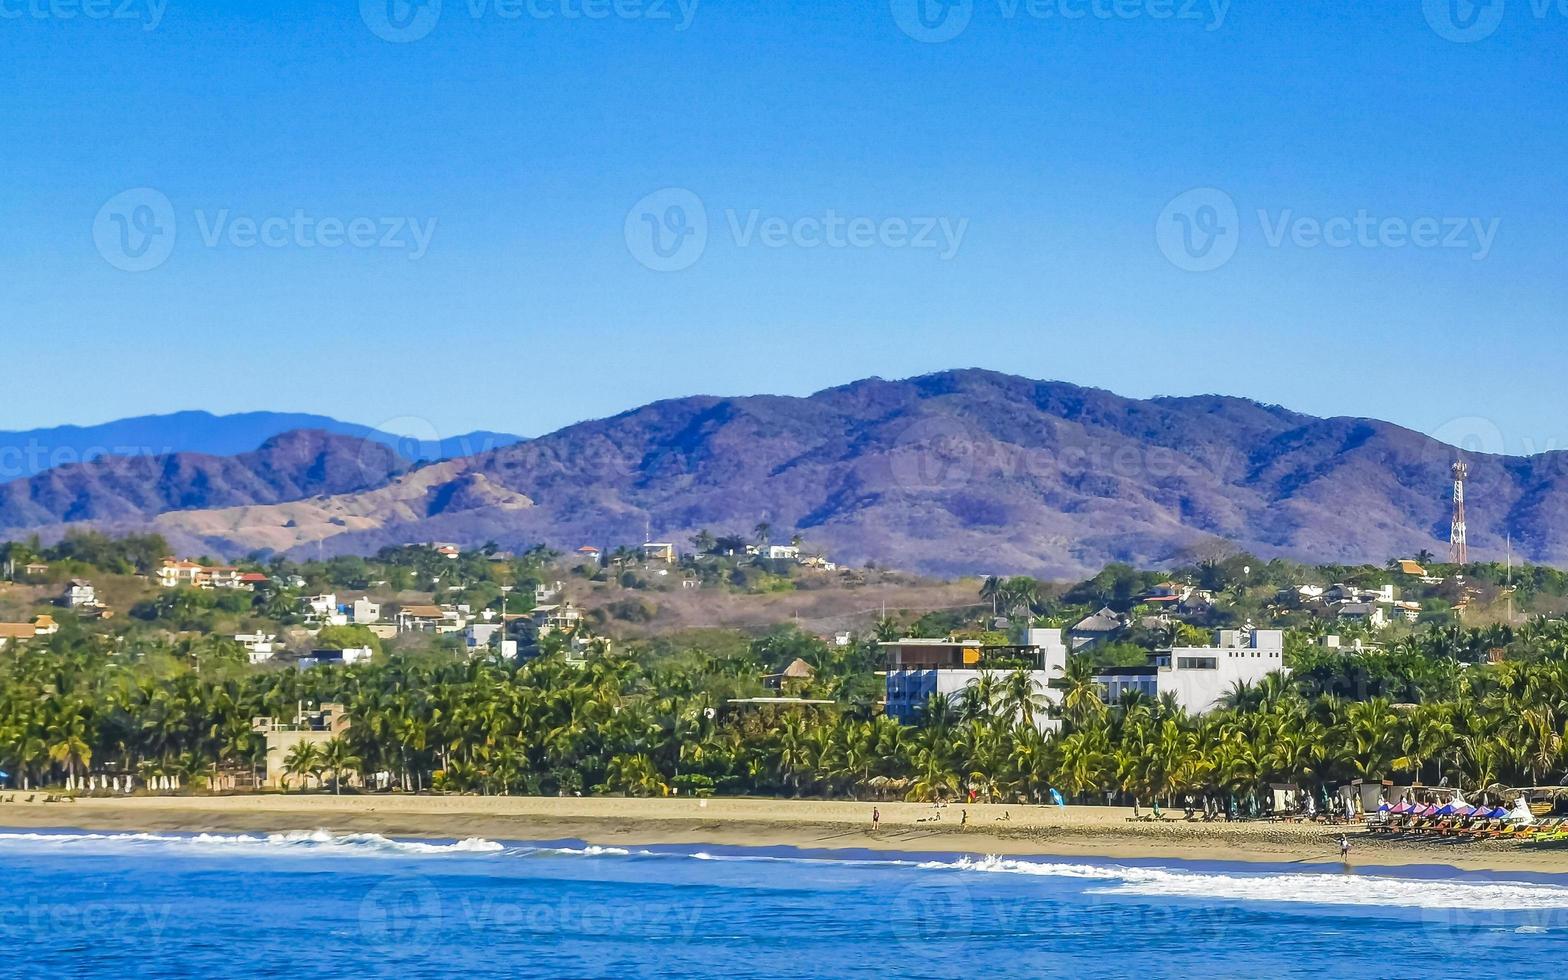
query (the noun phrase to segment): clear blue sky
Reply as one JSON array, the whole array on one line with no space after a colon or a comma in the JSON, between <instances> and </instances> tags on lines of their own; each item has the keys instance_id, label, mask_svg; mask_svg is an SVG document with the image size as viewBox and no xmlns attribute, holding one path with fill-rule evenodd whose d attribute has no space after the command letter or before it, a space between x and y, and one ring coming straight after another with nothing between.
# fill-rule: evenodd
<instances>
[{"instance_id":1,"label":"clear blue sky","mask_svg":"<svg viewBox=\"0 0 1568 980\"><path fill-rule=\"evenodd\" d=\"M416 417L444 435L480 426L531 434L682 394L803 393L855 379L977 365L1137 395L1223 392L1321 414L1378 415L1425 431L1503 439L1509 452L1568 446L1564 313L1568 308L1568 15L1511 0L1495 22L1444 22L1446 0L1361 3L1235 1L1219 19L1210 3L977 0L920 21L911 1L707 0L684 28L677 0L626 0L604 20L575 16L584 0L539 0L508 19L488 0L446 0L437 18L416 9L400 44L383 0L167 0L129 0L131 19L60 16L81 0L0 0L0 316L11 379L0 428L23 427L192 408L311 410L370 424ZM228 220L305 217L435 220L427 249L324 247L315 233L284 233L279 247L251 246ZM957 248L912 247L879 223L869 247L811 248L811 225L770 246L749 220L822 218L831 211L847 219L945 219ZM636 232L667 217L663 188L681 188L706 209L707 243L687 268L657 272ZM1215 200L1236 206L1234 256L1208 272L1168 257L1179 217L1166 206L1193 188L1218 188L1176 204L1211 229ZM165 260L145 272L112 263L120 219L162 232L158 212L111 201L137 187L166 198L178 232ZM1455 247L1416 247L1397 234L1323 247L1298 220L1356 217L1438 221Z\"/></svg>"}]
</instances>

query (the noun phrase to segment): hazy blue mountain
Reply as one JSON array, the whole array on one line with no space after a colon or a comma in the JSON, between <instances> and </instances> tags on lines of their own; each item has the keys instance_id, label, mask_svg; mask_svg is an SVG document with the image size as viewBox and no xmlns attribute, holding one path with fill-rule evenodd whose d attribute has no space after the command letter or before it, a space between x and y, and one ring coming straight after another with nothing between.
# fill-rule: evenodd
<instances>
[{"instance_id":1,"label":"hazy blue mountain","mask_svg":"<svg viewBox=\"0 0 1568 980\"><path fill-rule=\"evenodd\" d=\"M393 448L404 458L414 462L455 457L489 451L523 441L516 435L482 431L442 438L416 439L387 434L366 426L315 414L264 412L217 415L199 410L163 415L144 416L85 426L64 426L18 431L0 431L0 481L32 476L52 467L84 462L99 456L165 456L191 453L212 456L233 456L253 451L272 438L291 431L313 430L371 440Z\"/></svg>"}]
</instances>

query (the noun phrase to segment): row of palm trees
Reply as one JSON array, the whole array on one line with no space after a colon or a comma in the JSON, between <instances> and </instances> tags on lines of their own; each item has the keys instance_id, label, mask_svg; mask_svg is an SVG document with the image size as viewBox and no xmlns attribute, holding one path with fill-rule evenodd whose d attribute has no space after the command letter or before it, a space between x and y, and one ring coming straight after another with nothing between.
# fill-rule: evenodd
<instances>
[{"instance_id":1,"label":"row of palm trees","mask_svg":"<svg viewBox=\"0 0 1568 980\"><path fill-rule=\"evenodd\" d=\"M1327 671L1360 669L1371 660L1349 656L1233 690L1219 711L1192 717L1168 699L1104 703L1087 659L1074 659L1049 700L1022 671L987 674L958 698L932 700L919 727L900 725L859 700L822 708L736 707L714 692L704 672L606 655L577 668L549 655L527 664L395 656L382 663L302 671L257 671L208 660L199 672L190 656L146 651L136 660L88 645L23 650L0 665L0 764L18 785L90 787L132 778L147 788L201 788L218 775L251 772L264 761L265 739L251 728L255 716L292 718L302 705L342 702L352 724L325 745L296 745L283 760L290 789L361 786L494 794L707 793L934 799L968 794L1004 801L1044 801L1053 789L1078 800L1104 800L1107 794L1148 801L1196 795L1245 797L1275 782L1326 788L1354 778L1448 779L1470 786L1556 782L1568 766L1568 664L1562 659L1488 664L1422 660L1431 677L1349 698L1325 680ZM818 677L823 693L840 689L844 678ZM1059 731L1042 731L1045 718L1060 720Z\"/></svg>"}]
</instances>

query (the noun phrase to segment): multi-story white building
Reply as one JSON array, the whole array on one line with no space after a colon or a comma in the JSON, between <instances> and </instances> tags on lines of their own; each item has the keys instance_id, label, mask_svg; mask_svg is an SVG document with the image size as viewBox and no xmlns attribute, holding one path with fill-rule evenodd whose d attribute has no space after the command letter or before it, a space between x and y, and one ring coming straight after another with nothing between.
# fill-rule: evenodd
<instances>
[{"instance_id":1,"label":"multi-story white building","mask_svg":"<svg viewBox=\"0 0 1568 980\"><path fill-rule=\"evenodd\" d=\"M61 599L62 603L69 608L75 609L80 608L93 609L101 606L94 587L89 583L80 579L71 579Z\"/></svg>"},{"instance_id":2,"label":"multi-story white building","mask_svg":"<svg viewBox=\"0 0 1568 980\"><path fill-rule=\"evenodd\" d=\"M240 633L235 635L235 640L245 648L250 661L253 665L262 663L272 659L278 650L277 635L258 631L253 633Z\"/></svg>"},{"instance_id":3,"label":"multi-story white building","mask_svg":"<svg viewBox=\"0 0 1568 980\"><path fill-rule=\"evenodd\" d=\"M350 609L350 620L353 624L365 625L380 622L382 609L380 604L363 597L355 599Z\"/></svg>"},{"instance_id":4,"label":"multi-story white building","mask_svg":"<svg viewBox=\"0 0 1568 980\"><path fill-rule=\"evenodd\" d=\"M1205 713L1216 707L1221 699L1240 682L1256 684L1272 672L1289 673L1283 662L1283 630L1216 630L1214 645L1206 647L1180 647L1154 652L1145 666L1104 668L1095 678L1103 689L1108 703L1118 703L1128 692L1135 692L1153 700L1170 693L1184 709L1193 714Z\"/></svg>"},{"instance_id":5,"label":"multi-story white building","mask_svg":"<svg viewBox=\"0 0 1568 980\"><path fill-rule=\"evenodd\" d=\"M1044 731L1059 726L1059 721L1050 718L1047 708L1060 702L1060 692L1050 687L1051 681L1064 677L1068 654L1059 629L1027 629L1020 644L1008 646L986 646L977 641L924 639L905 639L880 644L888 659L885 713L906 725L918 723L932 697L939 695L955 700L988 673L998 684L1021 665L1028 670L1042 708L1035 713L1034 723Z\"/></svg>"}]
</instances>

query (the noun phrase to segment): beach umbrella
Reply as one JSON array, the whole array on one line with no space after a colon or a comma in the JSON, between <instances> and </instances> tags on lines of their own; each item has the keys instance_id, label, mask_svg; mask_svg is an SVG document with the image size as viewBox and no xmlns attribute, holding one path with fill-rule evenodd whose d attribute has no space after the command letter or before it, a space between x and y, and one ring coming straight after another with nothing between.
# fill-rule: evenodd
<instances>
[{"instance_id":1,"label":"beach umbrella","mask_svg":"<svg viewBox=\"0 0 1568 980\"><path fill-rule=\"evenodd\" d=\"M1393 811L1389 803L1385 799L1380 805L1378 809L1380 813L1388 813Z\"/></svg>"},{"instance_id":2,"label":"beach umbrella","mask_svg":"<svg viewBox=\"0 0 1568 980\"><path fill-rule=\"evenodd\" d=\"M1056 788L1051 788L1049 793L1054 804L1060 808L1065 808L1065 802L1061 793Z\"/></svg>"},{"instance_id":3,"label":"beach umbrella","mask_svg":"<svg viewBox=\"0 0 1568 980\"><path fill-rule=\"evenodd\" d=\"M1455 814L1455 807L1451 804L1445 804L1444 806L1435 811L1435 816L1449 816Z\"/></svg>"},{"instance_id":4,"label":"beach umbrella","mask_svg":"<svg viewBox=\"0 0 1568 980\"><path fill-rule=\"evenodd\" d=\"M1489 815L1490 819L1505 819L1509 814L1508 809L1499 805L1498 807L1493 808Z\"/></svg>"},{"instance_id":5,"label":"beach umbrella","mask_svg":"<svg viewBox=\"0 0 1568 980\"><path fill-rule=\"evenodd\" d=\"M1412 805L1407 801L1402 801L1394 806L1390 813L1398 815L1402 815L1411 811Z\"/></svg>"}]
</instances>

